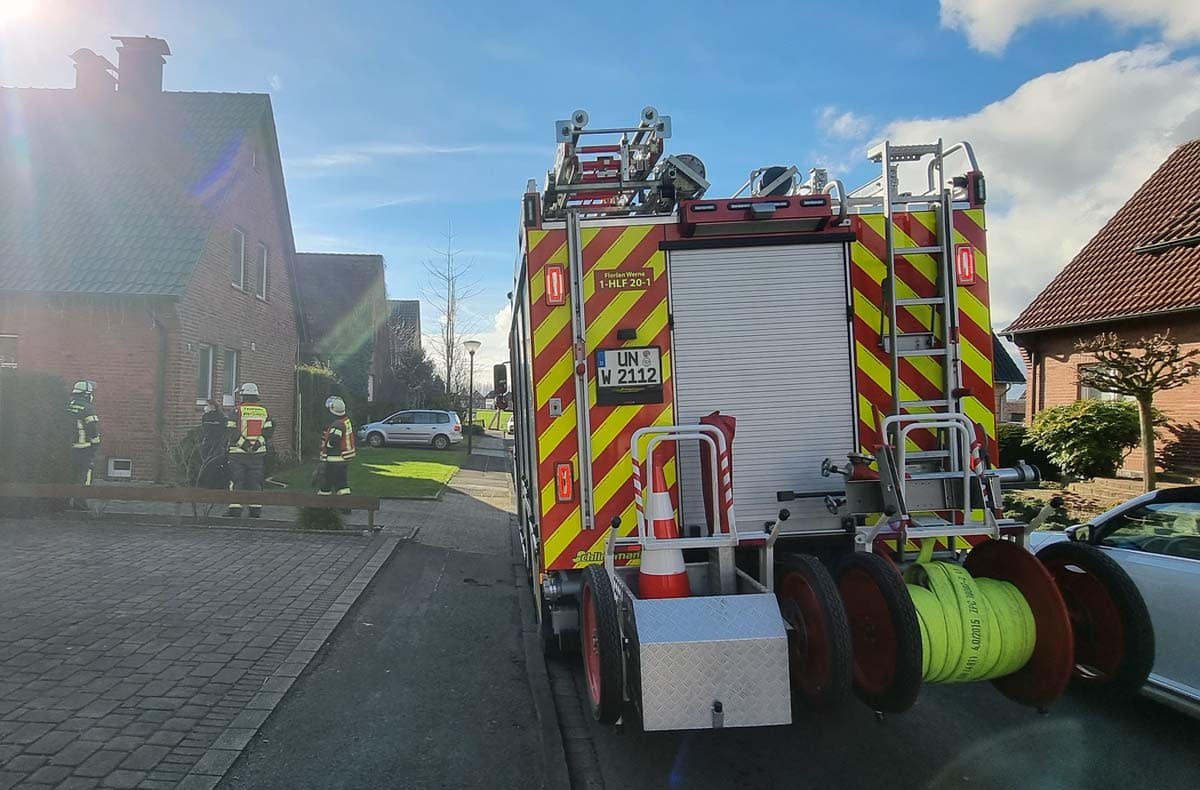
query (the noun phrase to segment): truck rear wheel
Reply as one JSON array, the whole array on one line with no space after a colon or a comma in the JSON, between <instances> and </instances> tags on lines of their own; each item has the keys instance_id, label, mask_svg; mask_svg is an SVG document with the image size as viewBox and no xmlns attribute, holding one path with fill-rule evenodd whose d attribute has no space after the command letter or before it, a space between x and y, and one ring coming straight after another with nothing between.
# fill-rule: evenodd
<instances>
[{"instance_id":1,"label":"truck rear wheel","mask_svg":"<svg viewBox=\"0 0 1200 790\"><path fill-rule=\"evenodd\" d=\"M592 565L584 569L580 611L580 649L582 653L589 704L594 717L600 724L614 724L621 716L624 705L622 682L622 651L617 610L610 581L603 567Z\"/></svg>"},{"instance_id":2,"label":"truck rear wheel","mask_svg":"<svg viewBox=\"0 0 1200 790\"><path fill-rule=\"evenodd\" d=\"M1133 581L1117 562L1093 546L1079 543L1059 542L1044 546L1036 555L1051 573L1064 599L1074 633L1075 663L1073 678L1079 685L1124 694L1137 692L1146 681L1154 663L1155 649L1153 627L1145 602Z\"/></svg>"},{"instance_id":3,"label":"truck rear wheel","mask_svg":"<svg viewBox=\"0 0 1200 790\"><path fill-rule=\"evenodd\" d=\"M894 713L905 712L915 703L922 684L922 643L916 611L899 571L893 562L879 555L866 552L854 552L843 559L836 572L837 584L849 623L853 650L853 676L855 690L859 697L876 711Z\"/></svg>"},{"instance_id":4,"label":"truck rear wheel","mask_svg":"<svg viewBox=\"0 0 1200 790\"><path fill-rule=\"evenodd\" d=\"M777 593L781 614L790 627L788 633L789 667L793 692L810 708L825 710L835 707L844 700L851 686L853 658L849 623L833 577L821 562L813 556L800 554L781 557L776 567Z\"/></svg>"}]
</instances>

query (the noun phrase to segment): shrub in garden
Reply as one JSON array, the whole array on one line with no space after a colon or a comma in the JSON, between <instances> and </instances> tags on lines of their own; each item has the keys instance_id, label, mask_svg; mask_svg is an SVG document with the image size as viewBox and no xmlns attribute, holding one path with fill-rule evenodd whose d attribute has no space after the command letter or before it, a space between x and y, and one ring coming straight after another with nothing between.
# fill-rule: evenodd
<instances>
[{"instance_id":1,"label":"shrub in garden","mask_svg":"<svg viewBox=\"0 0 1200 790\"><path fill-rule=\"evenodd\" d=\"M36 372L17 369L0 369L0 482L17 483L70 483L70 446L73 421L65 408L70 394L67 385L58 377ZM61 504L51 500L11 499L0 505L0 513L7 515L27 515L59 509Z\"/></svg>"},{"instance_id":2,"label":"shrub in garden","mask_svg":"<svg viewBox=\"0 0 1200 790\"><path fill-rule=\"evenodd\" d=\"M1065 473L1084 478L1113 476L1125 455L1140 439L1140 425L1137 405L1131 402L1099 400L1081 400L1074 403L1046 409L1035 415L1029 434L1032 444L1046 453L1049 459Z\"/></svg>"},{"instance_id":3,"label":"shrub in garden","mask_svg":"<svg viewBox=\"0 0 1200 790\"><path fill-rule=\"evenodd\" d=\"M341 514L337 510L329 508L323 508L303 507L299 513L296 525L298 529L317 530L339 530L344 529L344 521Z\"/></svg>"}]
</instances>

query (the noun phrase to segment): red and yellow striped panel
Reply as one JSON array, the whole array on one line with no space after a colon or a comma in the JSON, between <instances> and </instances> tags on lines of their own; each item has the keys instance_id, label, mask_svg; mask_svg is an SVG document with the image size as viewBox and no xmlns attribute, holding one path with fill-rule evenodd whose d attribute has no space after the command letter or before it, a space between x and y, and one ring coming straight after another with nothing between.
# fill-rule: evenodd
<instances>
[{"instance_id":1,"label":"red and yellow striped panel","mask_svg":"<svg viewBox=\"0 0 1200 790\"><path fill-rule=\"evenodd\" d=\"M892 410L889 356L880 341L889 331L883 312L883 284L886 274L886 248L883 215L854 215L851 223L858 239L851 247L851 280L860 422L861 450L871 453L880 441L878 423ZM958 288L963 386L972 393L961 400L964 414L983 427L990 456L996 458L993 367L986 241L982 208L954 211L954 244L970 243L976 250L976 284ZM942 361L931 357L907 357L899 362L902 400L928 400L943 397ZM901 297L935 297L938 261L931 255L913 255L897 257L897 295ZM936 245L936 213L926 211L897 214L895 240L896 247ZM934 331L940 340L940 331L931 306L904 306L897 311L897 323L900 332ZM929 432L914 431L910 436L910 449L932 449L936 440ZM933 410L913 407L912 412Z\"/></svg>"},{"instance_id":2,"label":"red and yellow striped panel","mask_svg":"<svg viewBox=\"0 0 1200 790\"><path fill-rule=\"evenodd\" d=\"M673 404L665 254L658 247L664 236L663 225L612 226L582 228L589 393L588 404L592 438L591 459L595 529L584 531L579 502L558 503L555 496L553 465L568 460L575 464L577 482L580 457L577 434L570 298L565 306L547 307L544 298L544 267L549 263L567 264L565 231L530 231L527 238L534 351L533 379L537 409L535 420L538 448L543 566L547 570L571 569L602 561L608 526L615 515L621 517L623 536L635 532L630 441L636 428L672 423ZM664 403L616 406L597 406L594 354L598 348L653 346L660 346L664 380ZM615 289L597 285L597 274L605 270L651 274L647 287ZM674 448L668 446L665 470L669 485L675 490ZM555 419L549 416L548 404L551 397L562 398L563 414ZM636 340L618 340L618 329L636 329Z\"/></svg>"},{"instance_id":3,"label":"red and yellow striped panel","mask_svg":"<svg viewBox=\"0 0 1200 790\"><path fill-rule=\"evenodd\" d=\"M579 478L579 459L576 418L570 301L560 306L548 306L545 299L545 268L547 264L568 265L565 230L529 230L527 236L527 274L530 285L530 322L532 334L532 371L535 412L534 421L540 490L539 499L543 569L549 569L546 551L566 534L577 535L583 527L578 495L573 502L559 503L556 497L554 467L555 463L570 462L576 471L576 490ZM562 415L550 417L551 398L561 399Z\"/></svg>"}]
</instances>

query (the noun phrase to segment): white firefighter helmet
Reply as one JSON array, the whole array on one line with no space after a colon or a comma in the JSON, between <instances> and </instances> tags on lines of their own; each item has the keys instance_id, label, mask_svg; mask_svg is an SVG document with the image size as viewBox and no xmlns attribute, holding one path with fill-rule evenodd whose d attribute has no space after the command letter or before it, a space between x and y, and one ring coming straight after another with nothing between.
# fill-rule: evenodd
<instances>
[{"instance_id":1,"label":"white firefighter helmet","mask_svg":"<svg viewBox=\"0 0 1200 790\"><path fill-rule=\"evenodd\" d=\"M325 402L326 407L334 416L344 416L346 413L346 406L344 401L341 397L334 395L336 396L330 396Z\"/></svg>"},{"instance_id":2,"label":"white firefighter helmet","mask_svg":"<svg viewBox=\"0 0 1200 790\"><path fill-rule=\"evenodd\" d=\"M245 382L239 389L239 394L243 396L251 395L257 397L260 395L259 390L256 384L251 382Z\"/></svg>"},{"instance_id":3,"label":"white firefighter helmet","mask_svg":"<svg viewBox=\"0 0 1200 790\"><path fill-rule=\"evenodd\" d=\"M89 398L93 396L96 386L94 381L86 380L75 381L72 390L72 394L83 394L89 397Z\"/></svg>"}]
</instances>

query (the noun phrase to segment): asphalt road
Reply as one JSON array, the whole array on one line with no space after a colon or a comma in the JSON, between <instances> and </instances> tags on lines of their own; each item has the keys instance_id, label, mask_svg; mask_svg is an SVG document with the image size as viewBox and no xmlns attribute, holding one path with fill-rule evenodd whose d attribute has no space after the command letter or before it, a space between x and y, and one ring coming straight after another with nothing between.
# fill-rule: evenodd
<instances>
[{"instance_id":1,"label":"asphalt road","mask_svg":"<svg viewBox=\"0 0 1200 790\"><path fill-rule=\"evenodd\" d=\"M402 544L372 583L225 778L223 788L538 788L543 764L540 732L526 673L517 595L513 582L508 513L487 503L507 496L507 488L499 488L500 496L448 492L423 524L415 542Z\"/></svg>"},{"instance_id":2,"label":"asphalt road","mask_svg":"<svg viewBox=\"0 0 1200 790\"><path fill-rule=\"evenodd\" d=\"M792 726L688 733L646 733L629 726L622 732L587 721L596 763L606 788L868 788L1139 788L1200 788L1200 722L1145 699L1105 703L1072 694L1056 703L1046 716L1012 703L986 683L927 687L914 710L878 721L867 707L854 700L833 715L795 711ZM571 667L577 693L584 682L576 664Z\"/></svg>"}]
</instances>

